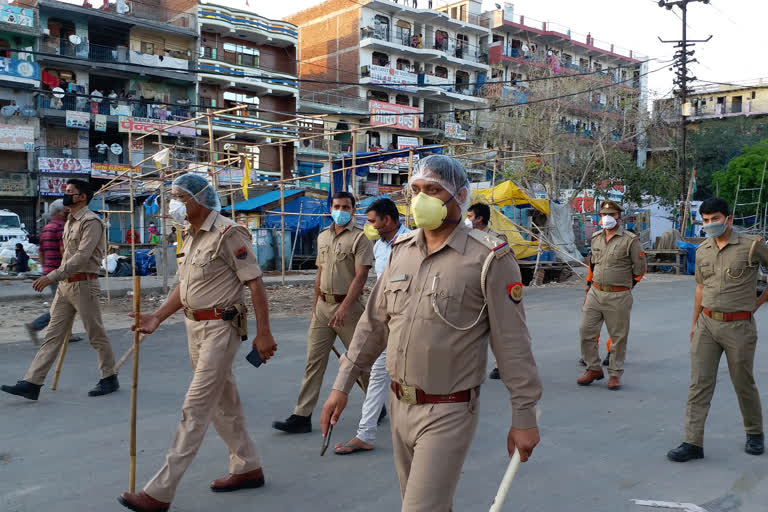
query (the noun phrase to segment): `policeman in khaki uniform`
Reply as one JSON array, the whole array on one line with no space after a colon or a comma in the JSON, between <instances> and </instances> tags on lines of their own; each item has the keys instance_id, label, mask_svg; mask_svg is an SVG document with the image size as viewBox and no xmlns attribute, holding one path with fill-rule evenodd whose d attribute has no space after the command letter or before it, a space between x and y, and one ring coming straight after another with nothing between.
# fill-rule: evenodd
<instances>
[{"instance_id":1,"label":"policeman in khaki uniform","mask_svg":"<svg viewBox=\"0 0 768 512\"><path fill-rule=\"evenodd\" d=\"M354 220L355 202L354 195L340 190L332 199L331 213L334 223L318 235L317 276L315 282L315 300L308 335L307 361L294 414L284 421L273 421L273 428L291 434L312 432L311 415L317 403L329 356L337 336L341 339L344 346L348 348L357 324L365 308L360 297L373 262L373 250L371 242L365 235L363 229L357 227ZM366 389L369 376L369 371L362 376L362 385Z\"/></svg>"},{"instance_id":2,"label":"policeman in khaki uniform","mask_svg":"<svg viewBox=\"0 0 768 512\"><path fill-rule=\"evenodd\" d=\"M247 339L247 308L244 296L244 285L249 289L257 321L257 334L252 344L265 363L277 349L270 330L267 301L260 270L253 252L250 232L219 213L221 207L219 199L204 177L194 174L185 174L174 180L169 212L179 224L188 220L191 226L185 234L183 247L178 256L179 282L163 305L151 314L143 314L133 328L151 334L160 323L180 309L184 310L189 352L194 375L182 406L182 415L175 439L167 454L165 464L140 493L123 493L117 500L126 507L137 512L161 512L169 509L179 482L194 458L211 423L226 444L229 454L229 476L213 481L210 487L213 492L225 492L264 486L265 480L258 453L248 434L239 395L232 371L232 365L243 339Z\"/></svg>"},{"instance_id":3,"label":"policeman in khaki uniform","mask_svg":"<svg viewBox=\"0 0 768 512\"><path fill-rule=\"evenodd\" d=\"M593 235L591 243L592 254L587 281L587 295L583 306L580 331L582 359L586 362L587 370L576 382L580 385L589 385L594 381L604 378L596 340L604 322L612 339L610 360L608 367L609 379L608 388L612 390L620 389L630 325L630 313L633 302L631 290L643 277L647 269L645 252L638 237L624 229L620 222L620 216L623 210L615 201L604 201L600 207L602 229Z\"/></svg>"},{"instance_id":4,"label":"policeman in khaki uniform","mask_svg":"<svg viewBox=\"0 0 768 512\"><path fill-rule=\"evenodd\" d=\"M699 210L703 220L703 228L708 238L697 247L695 265L696 289L692 331L690 335L691 379L686 409L684 442L666 455L671 461L682 462L702 458L705 424L717 379L718 368L721 357L725 352L731 380L738 399L746 435L745 452L752 455L761 455L764 451L763 421L760 397L753 375L753 365L757 340L756 325L753 314L768 298L768 289L756 300L756 286L760 265L768 266L768 246L761 238L738 233L733 230L733 222L727 202L718 198L711 198L702 203Z\"/></svg>"},{"instance_id":5,"label":"policeman in khaki uniform","mask_svg":"<svg viewBox=\"0 0 768 512\"><path fill-rule=\"evenodd\" d=\"M394 458L403 498L402 512L446 512L452 509L453 497L478 420L479 388L483 381L487 360L488 337L511 397L512 413L507 448L511 456L516 446L525 462L539 440L535 410L542 388L532 353L529 334L526 326L520 271L508 244L464 225L460 218L470 202L466 172L455 159L435 154L419 161L409 185L415 196L411 207L418 230L399 236L393 245L390 261L374 288L349 350L341 359L340 368L330 396L322 409L322 436L328 435L329 425L336 423L357 377L370 367L385 348L387 370L392 378L390 403Z\"/></svg>"},{"instance_id":6,"label":"policeman in khaki uniform","mask_svg":"<svg viewBox=\"0 0 768 512\"><path fill-rule=\"evenodd\" d=\"M2 391L36 401L43 383L51 367L58 357L61 347L71 330L75 314L79 314L87 333L91 344L97 353L101 381L88 393L90 397L105 395L119 390L119 382L113 367L115 363L112 348L102 321L99 299L101 294L98 278L105 245L104 227L100 218L87 207L93 195L89 182L70 178L67 183L63 204L70 208L70 215L63 232L63 247L62 262L59 268L36 280L32 287L39 292L55 282L60 283L51 307L51 317L44 341L23 380L12 386L1 386Z\"/></svg>"}]
</instances>

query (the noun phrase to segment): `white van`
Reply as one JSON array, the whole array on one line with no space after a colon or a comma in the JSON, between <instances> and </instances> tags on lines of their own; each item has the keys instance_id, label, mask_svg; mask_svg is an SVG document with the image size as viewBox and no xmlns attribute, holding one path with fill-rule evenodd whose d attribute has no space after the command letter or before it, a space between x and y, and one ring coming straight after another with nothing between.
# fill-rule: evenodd
<instances>
[{"instance_id":1,"label":"white van","mask_svg":"<svg viewBox=\"0 0 768 512\"><path fill-rule=\"evenodd\" d=\"M0 243L16 239L22 241L28 241L28 233L25 229L25 225L20 221L20 217L15 213L11 211L3 209L0 209Z\"/></svg>"}]
</instances>

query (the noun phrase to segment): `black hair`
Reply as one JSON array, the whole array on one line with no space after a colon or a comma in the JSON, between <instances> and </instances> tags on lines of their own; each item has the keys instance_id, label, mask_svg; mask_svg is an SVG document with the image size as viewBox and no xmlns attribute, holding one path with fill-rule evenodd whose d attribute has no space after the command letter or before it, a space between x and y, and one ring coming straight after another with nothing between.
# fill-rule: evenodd
<instances>
[{"instance_id":1,"label":"black hair","mask_svg":"<svg viewBox=\"0 0 768 512\"><path fill-rule=\"evenodd\" d=\"M379 217L382 218L389 216L395 223L399 223L399 212L395 203L390 198L382 198L373 202L366 210L366 214L372 211Z\"/></svg>"},{"instance_id":2,"label":"black hair","mask_svg":"<svg viewBox=\"0 0 768 512\"><path fill-rule=\"evenodd\" d=\"M490 207L486 204L480 203L476 203L471 205L468 210L473 212L476 218L481 216L485 225L489 224L490 218Z\"/></svg>"},{"instance_id":3,"label":"black hair","mask_svg":"<svg viewBox=\"0 0 768 512\"><path fill-rule=\"evenodd\" d=\"M716 197L712 197L707 199L702 202L699 208L699 213L711 215L711 214L720 213L727 217L730 215L730 211L728 202L724 199Z\"/></svg>"},{"instance_id":4,"label":"black hair","mask_svg":"<svg viewBox=\"0 0 768 512\"><path fill-rule=\"evenodd\" d=\"M20 243L16 243L15 246L18 249L22 249L23 251L24 247L23 249L23 244Z\"/></svg>"},{"instance_id":5,"label":"black hair","mask_svg":"<svg viewBox=\"0 0 768 512\"><path fill-rule=\"evenodd\" d=\"M351 203L353 210L356 206L356 203L355 198L353 194L345 191L339 191L334 193L333 198L334 199L348 199L352 202Z\"/></svg>"},{"instance_id":6,"label":"black hair","mask_svg":"<svg viewBox=\"0 0 768 512\"><path fill-rule=\"evenodd\" d=\"M90 203L94 195L93 190L90 184L86 181L78 179L68 179L67 184L74 185L77 189L79 194L86 194L86 202Z\"/></svg>"}]
</instances>

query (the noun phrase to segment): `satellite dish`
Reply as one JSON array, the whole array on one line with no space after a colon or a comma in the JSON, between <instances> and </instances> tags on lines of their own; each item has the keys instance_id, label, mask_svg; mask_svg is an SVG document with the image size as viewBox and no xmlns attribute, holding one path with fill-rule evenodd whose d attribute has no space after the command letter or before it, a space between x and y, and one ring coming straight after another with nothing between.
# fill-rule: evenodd
<instances>
[{"instance_id":1,"label":"satellite dish","mask_svg":"<svg viewBox=\"0 0 768 512\"><path fill-rule=\"evenodd\" d=\"M3 106L0 110L0 114L1 112L3 116L8 117L12 116L15 112L16 108L10 105L5 105L7 106Z\"/></svg>"},{"instance_id":2,"label":"satellite dish","mask_svg":"<svg viewBox=\"0 0 768 512\"><path fill-rule=\"evenodd\" d=\"M228 143L225 144L224 145L224 149L227 150L234 150L238 149L236 144Z\"/></svg>"},{"instance_id":3,"label":"satellite dish","mask_svg":"<svg viewBox=\"0 0 768 512\"><path fill-rule=\"evenodd\" d=\"M77 45L81 44L82 40L80 36L76 34L73 34L69 36L69 40L73 45Z\"/></svg>"},{"instance_id":4,"label":"satellite dish","mask_svg":"<svg viewBox=\"0 0 768 512\"><path fill-rule=\"evenodd\" d=\"M91 101L95 103L101 103L103 100L103 95L100 91L96 90L94 90L91 94Z\"/></svg>"},{"instance_id":5,"label":"satellite dish","mask_svg":"<svg viewBox=\"0 0 768 512\"><path fill-rule=\"evenodd\" d=\"M63 98L65 96L65 92L62 88L58 87L52 89L53 95L55 97L59 99Z\"/></svg>"},{"instance_id":6,"label":"satellite dish","mask_svg":"<svg viewBox=\"0 0 768 512\"><path fill-rule=\"evenodd\" d=\"M120 155L124 152L122 148L119 144L115 143L110 146L110 148L111 152L116 155Z\"/></svg>"}]
</instances>

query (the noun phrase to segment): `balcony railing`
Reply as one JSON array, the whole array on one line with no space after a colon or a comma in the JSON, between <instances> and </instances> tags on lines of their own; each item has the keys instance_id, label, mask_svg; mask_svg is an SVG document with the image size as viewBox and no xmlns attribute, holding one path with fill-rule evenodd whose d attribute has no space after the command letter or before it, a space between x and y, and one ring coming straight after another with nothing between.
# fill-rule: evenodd
<instances>
[{"instance_id":1,"label":"balcony railing","mask_svg":"<svg viewBox=\"0 0 768 512\"><path fill-rule=\"evenodd\" d=\"M193 109L187 106L177 105L165 105L136 100L127 102L123 100L114 102L105 97L100 103L92 102L89 97L67 94L61 99L46 95L37 96L37 108L66 111L66 110L116 116L142 117L166 121L180 121L188 118L195 113Z\"/></svg>"},{"instance_id":2,"label":"balcony railing","mask_svg":"<svg viewBox=\"0 0 768 512\"><path fill-rule=\"evenodd\" d=\"M173 55L160 55L144 54L129 50L128 46L122 46L112 47L94 44L83 41L79 44L73 44L69 39L44 36L41 41L40 51L46 54L58 56L86 59L92 62L96 62L112 64L138 64L170 70L176 70L185 71L191 69L192 63L189 56L185 55L181 52L177 52Z\"/></svg>"},{"instance_id":3,"label":"balcony railing","mask_svg":"<svg viewBox=\"0 0 768 512\"><path fill-rule=\"evenodd\" d=\"M152 5L145 2L127 1L107 2L107 0L100 2L96 0L90 8L94 10L117 15L137 18L158 23L191 30L196 30L196 12L183 12ZM89 8L88 6L53 0L45 0L41 2L44 6L59 7L70 7Z\"/></svg>"},{"instance_id":4,"label":"balcony railing","mask_svg":"<svg viewBox=\"0 0 768 512\"><path fill-rule=\"evenodd\" d=\"M258 132L265 132L278 137L296 137L298 134L298 125L294 124L283 124L273 121L264 120L254 116L245 116L220 114L212 119L213 125L223 126L234 130L241 129L255 134Z\"/></svg>"},{"instance_id":5,"label":"balcony railing","mask_svg":"<svg viewBox=\"0 0 768 512\"><path fill-rule=\"evenodd\" d=\"M257 84L269 84L293 88L299 87L295 77L296 76L258 67L244 66L227 62L218 58L200 57L200 60L211 61L218 64L208 64L201 62L198 66L199 71L204 74L208 72L223 80L232 79L240 79L245 82Z\"/></svg>"},{"instance_id":6,"label":"balcony railing","mask_svg":"<svg viewBox=\"0 0 768 512\"><path fill-rule=\"evenodd\" d=\"M352 110L366 112L369 110L368 102L362 98L346 96L336 94L317 91L300 90L300 101L303 103L311 103L335 108L340 110L347 111Z\"/></svg>"},{"instance_id":7,"label":"balcony railing","mask_svg":"<svg viewBox=\"0 0 768 512\"><path fill-rule=\"evenodd\" d=\"M429 34L420 38L418 34L398 26L393 32L387 27L363 27L361 31L361 39L371 38L417 49L430 49L438 51L447 56L482 64L488 64L488 52L487 48L474 45L453 37L444 36L440 33Z\"/></svg>"}]
</instances>

